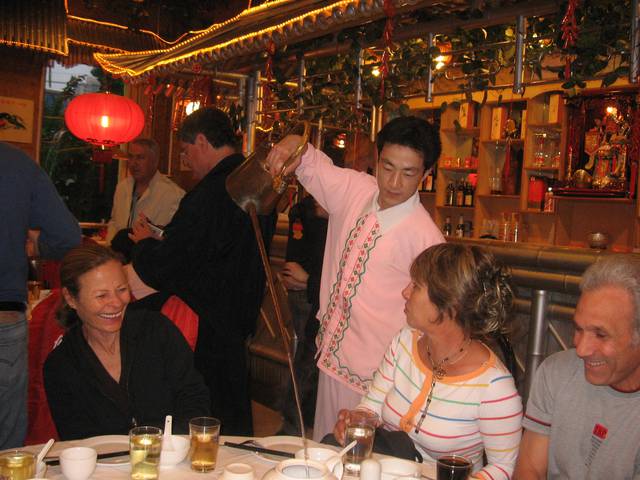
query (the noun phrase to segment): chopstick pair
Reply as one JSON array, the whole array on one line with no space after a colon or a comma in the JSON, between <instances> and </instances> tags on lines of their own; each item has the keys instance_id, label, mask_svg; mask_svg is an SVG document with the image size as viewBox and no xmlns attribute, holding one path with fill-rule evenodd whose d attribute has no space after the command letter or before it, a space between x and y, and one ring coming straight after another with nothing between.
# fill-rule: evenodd
<instances>
[{"instance_id":1,"label":"chopstick pair","mask_svg":"<svg viewBox=\"0 0 640 480\"><path fill-rule=\"evenodd\" d=\"M107 453L102 453L97 455L97 460L112 458L127 455L129 455L129 451L128 450L124 451L119 451ZM60 462L59 457L54 457L50 458L45 458L43 461L49 466L54 466L59 465Z\"/></svg>"},{"instance_id":2,"label":"chopstick pair","mask_svg":"<svg viewBox=\"0 0 640 480\"><path fill-rule=\"evenodd\" d=\"M277 450L270 449L248 444L241 444L229 442L226 442L222 445L225 446L250 451L256 453L261 453L273 455L280 456L288 458L296 458L294 453Z\"/></svg>"}]
</instances>

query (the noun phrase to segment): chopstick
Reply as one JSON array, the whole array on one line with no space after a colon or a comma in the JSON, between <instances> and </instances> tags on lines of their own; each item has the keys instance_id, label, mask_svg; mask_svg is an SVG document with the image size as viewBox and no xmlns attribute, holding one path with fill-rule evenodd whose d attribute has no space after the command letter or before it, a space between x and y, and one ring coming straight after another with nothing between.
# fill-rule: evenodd
<instances>
[{"instance_id":1,"label":"chopstick","mask_svg":"<svg viewBox=\"0 0 640 480\"><path fill-rule=\"evenodd\" d=\"M127 455L129 455L129 450L124 451L119 451L107 453L102 453L97 455L97 460L112 458ZM53 457L49 458L45 458L44 461L48 466L54 466L59 465L60 462L59 457Z\"/></svg>"},{"instance_id":2,"label":"chopstick","mask_svg":"<svg viewBox=\"0 0 640 480\"><path fill-rule=\"evenodd\" d=\"M225 446L250 451L256 453L261 453L268 454L290 458L295 458L295 454L288 452L276 450L245 444L241 444L229 442L226 442L222 445Z\"/></svg>"}]
</instances>

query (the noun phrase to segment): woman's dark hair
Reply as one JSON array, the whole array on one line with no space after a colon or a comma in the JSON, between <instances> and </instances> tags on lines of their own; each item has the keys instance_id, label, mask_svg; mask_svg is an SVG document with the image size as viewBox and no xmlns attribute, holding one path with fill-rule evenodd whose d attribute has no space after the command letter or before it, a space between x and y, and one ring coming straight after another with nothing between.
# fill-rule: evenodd
<instances>
[{"instance_id":1,"label":"woman's dark hair","mask_svg":"<svg viewBox=\"0 0 640 480\"><path fill-rule=\"evenodd\" d=\"M111 261L116 261L122 264L123 260L122 256L109 248L99 245L85 245L71 250L65 255L61 262L60 269L60 279L61 287L66 289L72 297L77 298L80 291L79 278L84 274ZM63 295L63 299L56 313L57 321L65 328L69 328L79 322L79 318L75 312L66 302Z\"/></svg>"},{"instance_id":2,"label":"woman's dark hair","mask_svg":"<svg viewBox=\"0 0 640 480\"><path fill-rule=\"evenodd\" d=\"M408 147L414 150L423 156L424 171L430 170L439 157L441 152L441 143L439 131L434 125L423 119L413 116L405 116L396 118L387 123L379 132L377 138L377 144L378 154L379 156L385 144L393 144Z\"/></svg>"},{"instance_id":3,"label":"woman's dark hair","mask_svg":"<svg viewBox=\"0 0 640 480\"><path fill-rule=\"evenodd\" d=\"M511 319L510 314L514 296L510 281L510 273L497 262L492 254L481 247L444 243L427 248L414 260L410 271L413 281L427 286L429 298L439 311L440 322L446 314L456 321L471 338L482 338L494 333L506 333Z\"/></svg>"},{"instance_id":4,"label":"woman's dark hair","mask_svg":"<svg viewBox=\"0 0 640 480\"><path fill-rule=\"evenodd\" d=\"M211 107L205 107L197 110L186 117L179 128L178 135L179 140L191 144L195 142L196 137L199 133L203 134L214 148L219 148L225 146L229 146L237 150L240 143L240 138L234 130L229 116L221 110Z\"/></svg>"}]
</instances>

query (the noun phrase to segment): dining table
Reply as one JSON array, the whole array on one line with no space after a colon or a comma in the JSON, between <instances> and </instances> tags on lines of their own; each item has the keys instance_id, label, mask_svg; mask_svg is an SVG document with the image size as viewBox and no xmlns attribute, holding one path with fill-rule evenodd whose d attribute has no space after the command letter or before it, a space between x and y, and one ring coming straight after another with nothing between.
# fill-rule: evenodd
<instances>
[{"instance_id":1,"label":"dining table","mask_svg":"<svg viewBox=\"0 0 640 480\"><path fill-rule=\"evenodd\" d=\"M160 467L159 480L193 480L216 479L221 477L225 467L232 463L245 463L251 465L254 469L256 480L262 479L265 474L287 457L275 456L239 449L225 445L226 442L235 443L242 443L252 439L261 446L271 449L293 453L302 448L302 441L301 437L285 436L274 436L261 438L233 436L221 436L215 470L206 473L202 473L191 470L188 456L181 462L174 466ZM109 435L84 439L55 442L53 446L47 455L47 459L57 458L65 448L80 446L88 446L94 448L98 454L128 450L128 437L124 435ZM91 479L117 480L130 478L130 466L127 456L99 460ZM44 475L38 477L53 480L65 480L59 465L49 465ZM435 464L422 464L422 478L428 480L435 479ZM20 449L37 454L43 445L31 445ZM307 440L307 447L314 447L320 446L333 449L337 452L338 448ZM342 480L357 480L358 477L352 477L344 475ZM386 456L373 453L373 458L383 458Z\"/></svg>"}]
</instances>

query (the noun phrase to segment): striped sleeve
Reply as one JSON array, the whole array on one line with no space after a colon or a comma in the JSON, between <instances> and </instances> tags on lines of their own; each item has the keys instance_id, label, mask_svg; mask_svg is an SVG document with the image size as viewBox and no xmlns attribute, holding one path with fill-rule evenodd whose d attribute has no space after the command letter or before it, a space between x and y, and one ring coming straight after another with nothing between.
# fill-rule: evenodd
<instances>
[{"instance_id":1,"label":"striped sleeve","mask_svg":"<svg viewBox=\"0 0 640 480\"><path fill-rule=\"evenodd\" d=\"M402 334L404 329L393 338L376 371L370 384L367 392L359 404L358 408L366 408L377 413L380 417L382 414L382 408L387 394L394 386L395 369L402 344Z\"/></svg>"},{"instance_id":2,"label":"striped sleeve","mask_svg":"<svg viewBox=\"0 0 640 480\"><path fill-rule=\"evenodd\" d=\"M487 464L474 477L489 480L507 480L511 478L517 459L522 431L522 417L523 411L521 398L516 389L513 378L505 369L491 379L487 388L481 399L479 410L478 425L487 458Z\"/></svg>"}]
</instances>

